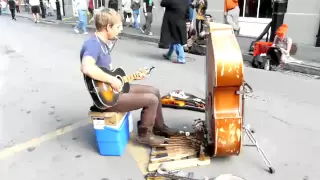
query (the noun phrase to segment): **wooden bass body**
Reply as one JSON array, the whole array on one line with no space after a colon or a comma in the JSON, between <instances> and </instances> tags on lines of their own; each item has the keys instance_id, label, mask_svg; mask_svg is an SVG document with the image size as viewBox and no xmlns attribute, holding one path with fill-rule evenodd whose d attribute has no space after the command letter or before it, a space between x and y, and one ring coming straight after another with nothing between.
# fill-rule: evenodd
<instances>
[{"instance_id":1,"label":"wooden bass body","mask_svg":"<svg viewBox=\"0 0 320 180\"><path fill-rule=\"evenodd\" d=\"M210 29L210 33L207 44L207 51L206 72L207 74L206 91L206 125L210 128L210 132L214 156L226 156L237 155L240 153L242 136L242 128L243 124L242 113L243 109L242 96L239 92L241 91L243 83L243 63L242 54L232 28L230 25L215 23L209 23Z\"/></svg>"}]
</instances>

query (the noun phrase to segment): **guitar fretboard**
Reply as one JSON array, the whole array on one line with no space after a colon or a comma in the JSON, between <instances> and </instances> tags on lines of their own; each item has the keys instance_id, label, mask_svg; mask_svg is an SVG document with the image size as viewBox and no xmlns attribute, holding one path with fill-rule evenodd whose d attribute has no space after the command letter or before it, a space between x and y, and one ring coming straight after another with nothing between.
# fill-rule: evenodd
<instances>
[{"instance_id":1,"label":"guitar fretboard","mask_svg":"<svg viewBox=\"0 0 320 180\"><path fill-rule=\"evenodd\" d=\"M129 75L123 77L124 82L127 83L131 82L137 79L137 77L136 72L135 74Z\"/></svg>"}]
</instances>

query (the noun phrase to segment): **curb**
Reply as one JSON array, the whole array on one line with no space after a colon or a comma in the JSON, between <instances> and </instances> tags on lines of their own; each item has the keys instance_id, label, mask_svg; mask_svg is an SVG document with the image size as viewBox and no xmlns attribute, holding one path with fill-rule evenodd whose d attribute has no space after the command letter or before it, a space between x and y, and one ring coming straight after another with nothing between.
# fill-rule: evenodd
<instances>
[{"instance_id":1,"label":"curb","mask_svg":"<svg viewBox=\"0 0 320 180\"><path fill-rule=\"evenodd\" d=\"M286 70L308 74L320 76L320 67L318 67L306 64L292 63L286 63L283 68ZM124 37L141 41L143 41L155 43L159 43L159 37L155 36L149 36L141 34L136 34L123 32L119 34L121 35L120 36ZM52 20L41 19L40 23L47 24L64 26L67 27L67 26L71 26L71 27L76 25L76 23L71 22L67 22ZM242 52L243 56L243 60L248 62L251 64L253 57L252 55L247 54L247 52ZM27 17L16 14L16 16L32 20L32 18L31 17ZM89 26L86 28L91 31L95 31L95 27ZM9 14L3 13L5 14L3 15L11 15Z\"/></svg>"}]
</instances>

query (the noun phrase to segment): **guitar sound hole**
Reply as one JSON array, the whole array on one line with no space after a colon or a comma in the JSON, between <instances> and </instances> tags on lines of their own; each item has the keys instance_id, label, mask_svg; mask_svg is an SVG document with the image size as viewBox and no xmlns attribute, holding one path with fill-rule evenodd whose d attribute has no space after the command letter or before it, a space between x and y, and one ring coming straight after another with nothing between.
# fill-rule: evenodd
<instances>
[{"instance_id":1,"label":"guitar sound hole","mask_svg":"<svg viewBox=\"0 0 320 180\"><path fill-rule=\"evenodd\" d=\"M122 91L124 84L123 78L121 76L117 75L116 78L120 80L122 84L120 89L119 92L113 91L116 93L118 93Z\"/></svg>"}]
</instances>

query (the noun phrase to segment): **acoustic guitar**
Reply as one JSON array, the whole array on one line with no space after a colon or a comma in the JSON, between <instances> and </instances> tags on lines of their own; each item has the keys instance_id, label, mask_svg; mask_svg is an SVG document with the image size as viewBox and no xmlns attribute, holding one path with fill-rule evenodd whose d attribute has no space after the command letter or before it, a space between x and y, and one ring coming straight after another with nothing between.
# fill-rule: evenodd
<instances>
[{"instance_id":1,"label":"acoustic guitar","mask_svg":"<svg viewBox=\"0 0 320 180\"><path fill-rule=\"evenodd\" d=\"M146 76L150 74L151 72L155 67L147 68L145 68L131 75L126 75L125 71L124 70L120 68L116 68L112 70L109 70L103 67L99 67L100 69L106 73L119 79L122 83L122 85L119 92L114 91L112 87L109 84L99 81L93 79L88 76L84 75L85 82L88 90L94 103L96 107L103 110L113 106L117 104L119 96L122 93L128 93L130 89L130 85L129 83L135 80L139 80L141 76Z\"/></svg>"},{"instance_id":2,"label":"acoustic guitar","mask_svg":"<svg viewBox=\"0 0 320 180\"><path fill-rule=\"evenodd\" d=\"M213 149L213 156L226 156L237 155L240 153L242 136L243 112L243 91L243 86L244 82L243 77L243 63L242 54L233 30L231 26L229 25L217 23L209 23L210 31L207 43L207 56L206 67L207 79L206 86L207 84L206 101L206 126L209 127Z\"/></svg>"}]
</instances>

